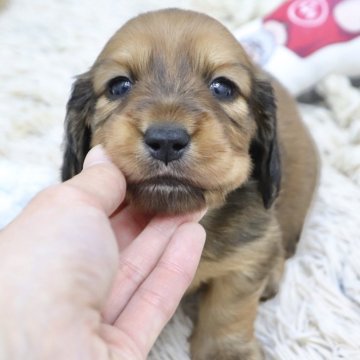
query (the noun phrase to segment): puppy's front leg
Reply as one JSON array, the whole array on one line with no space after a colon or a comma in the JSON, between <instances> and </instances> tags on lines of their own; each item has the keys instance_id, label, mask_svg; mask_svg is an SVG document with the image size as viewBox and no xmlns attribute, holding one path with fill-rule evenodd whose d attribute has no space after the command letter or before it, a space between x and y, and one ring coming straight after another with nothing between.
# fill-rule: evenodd
<instances>
[{"instance_id":1,"label":"puppy's front leg","mask_svg":"<svg viewBox=\"0 0 360 360\"><path fill-rule=\"evenodd\" d=\"M247 282L243 275L235 272L232 272L224 276L214 279L209 283L209 288L204 294L201 300L200 310L198 320L193 333L191 341L192 360L258 360L263 359L263 354L254 336L254 323L256 316L258 304L265 285L264 281L260 282L255 286Z\"/></svg>"}]
</instances>

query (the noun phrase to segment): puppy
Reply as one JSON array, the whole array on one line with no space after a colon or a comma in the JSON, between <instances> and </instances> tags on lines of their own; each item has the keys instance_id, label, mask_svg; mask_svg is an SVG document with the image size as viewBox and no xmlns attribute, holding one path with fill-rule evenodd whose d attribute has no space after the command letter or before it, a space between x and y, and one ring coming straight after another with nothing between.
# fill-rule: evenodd
<instances>
[{"instance_id":1,"label":"puppy","mask_svg":"<svg viewBox=\"0 0 360 360\"><path fill-rule=\"evenodd\" d=\"M259 299L273 296L276 292L283 268L284 259L293 254L316 185L317 169L317 156L312 140L300 119L294 101L278 82L270 77L252 63L234 37L220 24L210 17L194 12L172 9L143 14L125 24L109 41L89 71L77 78L67 107L64 163L62 169L62 179L66 180L81 171L84 158L91 146L102 144L114 162L125 175L128 183L127 200L142 212L179 214L208 207L209 211L202 221L207 233L207 239L201 262L189 292L202 288L199 311L191 340L191 357L196 360L223 359L261 360L263 355L254 337L254 325Z\"/></svg>"}]
</instances>

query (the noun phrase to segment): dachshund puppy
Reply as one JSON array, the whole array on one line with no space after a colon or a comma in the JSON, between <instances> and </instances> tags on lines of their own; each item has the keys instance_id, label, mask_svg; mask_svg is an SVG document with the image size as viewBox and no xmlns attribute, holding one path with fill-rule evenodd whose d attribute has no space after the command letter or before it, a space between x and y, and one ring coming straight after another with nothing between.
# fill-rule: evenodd
<instances>
[{"instance_id":1,"label":"dachshund puppy","mask_svg":"<svg viewBox=\"0 0 360 360\"><path fill-rule=\"evenodd\" d=\"M191 357L196 360L229 359L255 360L264 358L254 336L254 325L259 299L271 297L276 293L285 258L293 254L316 185L317 169L317 157L313 143L299 117L294 101L280 85L252 63L234 37L220 24L210 17L194 12L172 9L143 14L125 24L109 41L89 71L77 78L67 108L64 163L62 169L62 179L66 180L81 171L84 158L91 146L102 144L114 162L124 173L128 183L127 200L142 212L178 214L209 207L209 211L202 221L207 233L207 239L201 262L190 290L202 289L199 310L191 341Z\"/></svg>"}]
</instances>

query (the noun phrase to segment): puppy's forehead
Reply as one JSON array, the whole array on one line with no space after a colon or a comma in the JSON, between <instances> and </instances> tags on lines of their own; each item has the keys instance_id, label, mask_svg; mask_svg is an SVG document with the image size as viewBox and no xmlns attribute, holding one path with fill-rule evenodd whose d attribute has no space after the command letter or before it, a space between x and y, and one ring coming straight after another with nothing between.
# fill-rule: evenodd
<instances>
[{"instance_id":1,"label":"puppy's forehead","mask_svg":"<svg viewBox=\"0 0 360 360\"><path fill-rule=\"evenodd\" d=\"M224 66L242 66L246 68L251 66L242 48L226 28L214 19L202 14L190 11L172 9L143 14L129 21L110 39L97 60L97 64L113 62L134 74L146 72L151 61L155 61L174 68L184 67L187 62L194 70L204 72L213 72Z\"/></svg>"}]
</instances>

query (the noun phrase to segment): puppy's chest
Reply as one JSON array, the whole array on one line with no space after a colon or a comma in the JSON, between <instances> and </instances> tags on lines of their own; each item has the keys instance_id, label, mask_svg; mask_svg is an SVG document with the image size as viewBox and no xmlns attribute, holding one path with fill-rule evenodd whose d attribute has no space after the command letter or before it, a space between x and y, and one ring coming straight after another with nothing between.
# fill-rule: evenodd
<instances>
[{"instance_id":1,"label":"puppy's chest","mask_svg":"<svg viewBox=\"0 0 360 360\"><path fill-rule=\"evenodd\" d=\"M237 286L244 286L249 283L254 284L262 280L267 275L278 253L281 239L273 209L266 210L263 205L262 200L256 188L251 184L243 188L241 188L230 194L226 202L221 208L210 210L201 222L205 228L207 235L205 246L197 272L189 290L189 294L203 285L207 284L214 278L225 278L231 274L236 274Z\"/></svg>"},{"instance_id":2,"label":"puppy's chest","mask_svg":"<svg viewBox=\"0 0 360 360\"><path fill-rule=\"evenodd\" d=\"M221 208L210 210L201 222L205 229L207 236L202 258L204 260L213 260L218 261L222 260L246 247L257 240L263 238L272 222L274 215L272 211L264 209L261 198L256 189L254 184L250 183L242 188L236 190L229 195L226 202Z\"/></svg>"}]
</instances>

